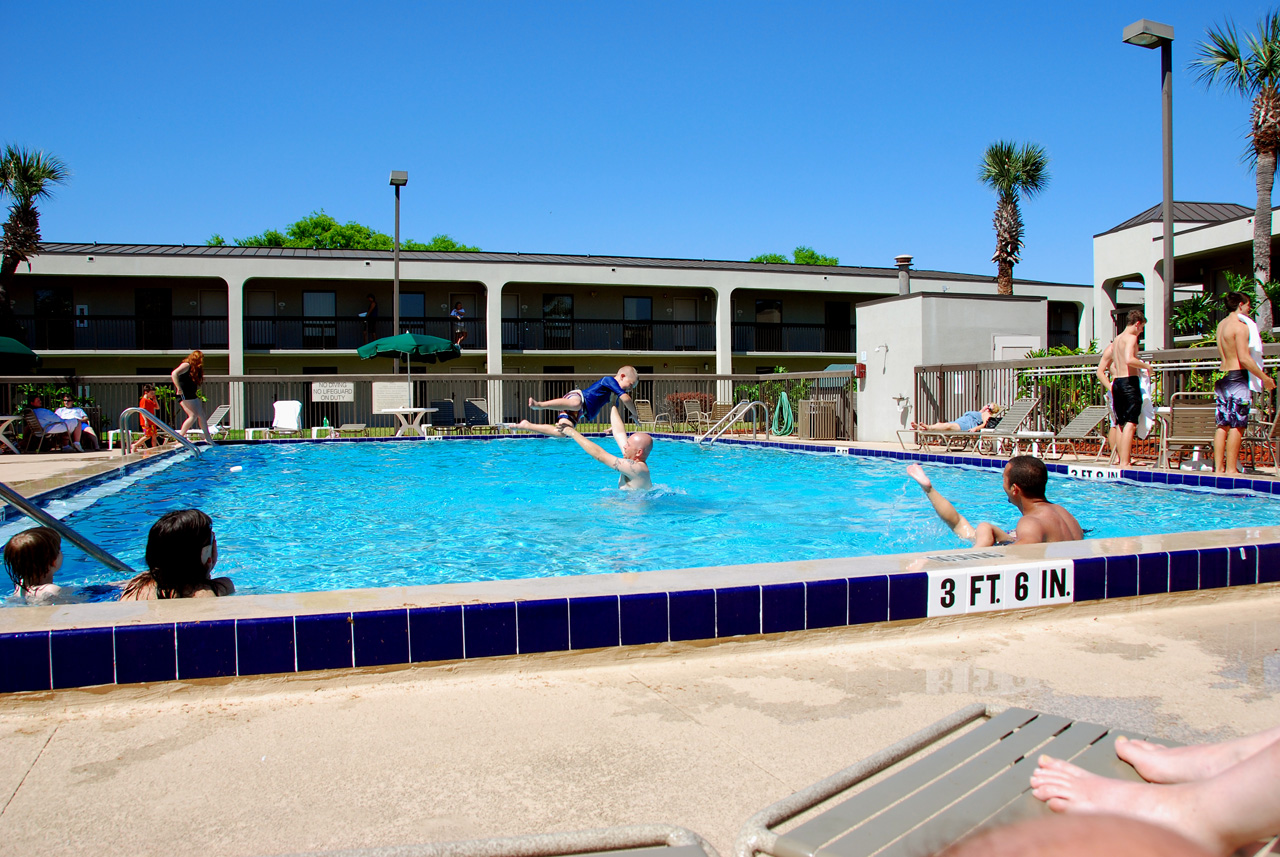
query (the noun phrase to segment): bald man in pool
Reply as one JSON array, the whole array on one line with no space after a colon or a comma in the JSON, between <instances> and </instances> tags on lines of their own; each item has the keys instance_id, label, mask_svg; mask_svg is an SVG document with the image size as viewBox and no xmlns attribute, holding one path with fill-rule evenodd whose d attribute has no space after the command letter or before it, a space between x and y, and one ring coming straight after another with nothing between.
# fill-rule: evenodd
<instances>
[{"instance_id":1,"label":"bald man in pool","mask_svg":"<svg viewBox=\"0 0 1280 857\"><path fill-rule=\"evenodd\" d=\"M611 405L610 419L612 432L622 454L621 458L610 454L593 441L583 436L572 426L563 424L555 426L534 424L524 419L515 427L553 437L568 437L599 462L619 473L619 488L625 490L648 490L652 488L650 472L646 460L653 448L653 438L646 432L637 432L628 436L617 405Z\"/></svg>"},{"instance_id":2,"label":"bald man in pool","mask_svg":"<svg viewBox=\"0 0 1280 857\"><path fill-rule=\"evenodd\" d=\"M1003 471L1003 487L1008 500L1022 515L1013 532L1006 532L994 524L982 522L975 527L959 513L951 503L937 491L918 463L908 466L907 474L921 486L938 516L960 537L970 541L977 547L1014 544L1029 544L1079 540L1083 538L1082 527L1067 510L1044 499L1048 473L1044 463L1033 456L1024 455L1011 458Z\"/></svg>"}]
</instances>

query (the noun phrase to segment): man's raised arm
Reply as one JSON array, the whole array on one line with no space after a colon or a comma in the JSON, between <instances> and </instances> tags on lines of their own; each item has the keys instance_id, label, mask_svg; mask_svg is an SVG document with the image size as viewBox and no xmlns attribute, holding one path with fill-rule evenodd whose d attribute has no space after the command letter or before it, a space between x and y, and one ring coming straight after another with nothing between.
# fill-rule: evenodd
<instances>
[{"instance_id":1,"label":"man's raised arm","mask_svg":"<svg viewBox=\"0 0 1280 857\"><path fill-rule=\"evenodd\" d=\"M625 453L627 438L627 434L624 422L616 404L611 407L610 419L612 435L617 443L620 451Z\"/></svg>"}]
</instances>

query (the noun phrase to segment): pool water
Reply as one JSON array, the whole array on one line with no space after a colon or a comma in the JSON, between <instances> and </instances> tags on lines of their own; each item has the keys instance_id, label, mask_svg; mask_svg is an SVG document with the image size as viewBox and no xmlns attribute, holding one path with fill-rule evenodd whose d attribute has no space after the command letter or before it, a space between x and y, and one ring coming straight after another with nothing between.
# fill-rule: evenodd
<instances>
[{"instance_id":1,"label":"pool water","mask_svg":"<svg viewBox=\"0 0 1280 857\"><path fill-rule=\"evenodd\" d=\"M147 530L163 512L193 506L213 517L221 556L215 574L231 576L239 593L277 593L730 565L956 549L965 544L938 520L899 460L724 445L703 448L687 442L658 440L650 461L656 489L647 493L618 492L617 478L567 441L524 437L482 442L375 442L234 446L210 449L203 457L183 456L45 508L135 568L142 569ZM1093 538L1278 524L1278 505L1270 496L1123 483L1099 483L1051 476L1048 497L1070 509ZM1009 529L1019 516L1004 497L999 469L929 464L924 469L970 521L989 520ZM64 541L65 563L56 583L94 587L119 578ZM0 528L4 540L32 524L22 518Z\"/></svg>"}]
</instances>

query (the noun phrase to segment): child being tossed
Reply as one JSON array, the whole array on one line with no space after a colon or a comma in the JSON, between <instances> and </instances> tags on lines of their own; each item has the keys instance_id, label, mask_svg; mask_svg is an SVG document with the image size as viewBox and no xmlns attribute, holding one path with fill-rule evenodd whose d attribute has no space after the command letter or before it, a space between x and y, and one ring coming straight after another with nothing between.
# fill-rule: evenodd
<instances>
[{"instance_id":1,"label":"child being tossed","mask_svg":"<svg viewBox=\"0 0 1280 857\"><path fill-rule=\"evenodd\" d=\"M633 366L628 365L620 368L615 376L601 378L585 390L573 389L560 398L539 402L529 397L528 404L532 410L558 410L557 427L574 427L582 419L592 420L600 409L614 394L634 415L634 407L629 392L638 383L638 373Z\"/></svg>"}]
</instances>

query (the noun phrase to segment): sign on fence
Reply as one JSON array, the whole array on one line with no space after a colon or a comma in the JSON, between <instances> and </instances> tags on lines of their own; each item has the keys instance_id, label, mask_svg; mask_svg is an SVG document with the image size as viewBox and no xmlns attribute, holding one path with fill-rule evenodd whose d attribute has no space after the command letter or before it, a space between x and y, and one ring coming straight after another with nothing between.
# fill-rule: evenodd
<instances>
[{"instance_id":1,"label":"sign on fence","mask_svg":"<svg viewBox=\"0 0 1280 857\"><path fill-rule=\"evenodd\" d=\"M376 413L386 410L402 409L411 407L409 399L409 388L405 382L387 382L373 381L372 386L372 411Z\"/></svg>"},{"instance_id":2,"label":"sign on fence","mask_svg":"<svg viewBox=\"0 0 1280 857\"><path fill-rule=\"evenodd\" d=\"M355 386L354 382L311 382L311 398L313 402L354 402L354 392Z\"/></svg>"}]
</instances>

